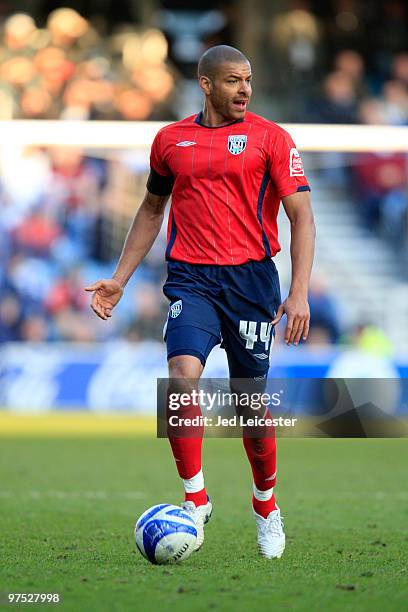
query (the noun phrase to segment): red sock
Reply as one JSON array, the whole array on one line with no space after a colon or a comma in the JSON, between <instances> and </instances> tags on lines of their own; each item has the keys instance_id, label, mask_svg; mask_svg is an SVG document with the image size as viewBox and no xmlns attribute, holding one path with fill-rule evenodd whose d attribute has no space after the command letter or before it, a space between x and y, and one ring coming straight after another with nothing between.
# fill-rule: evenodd
<instances>
[{"instance_id":1,"label":"red sock","mask_svg":"<svg viewBox=\"0 0 408 612\"><path fill-rule=\"evenodd\" d=\"M255 487L260 491L266 491L272 489L276 483L276 440L273 434L269 437L253 438L243 435L244 446L251 466ZM266 518L270 512L276 509L276 502L273 492L271 498L265 501L257 500L253 494L253 508L257 513Z\"/></svg>"},{"instance_id":2,"label":"red sock","mask_svg":"<svg viewBox=\"0 0 408 612\"><path fill-rule=\"evenodd\" d=\"M254 494L252 498L252 503L254 511L262 517L267 518L270 512L276 509L276 503L275 496L273 493L271 499L266 501L261 501L255 498Z\"/></svg>"},{"instance_id":3,"label":"red sock","mask_svg":"<svg viewBox=\"0 0 408 612\"><path fill-rule=\"evenodd\" d=\"M204 432L204 427L200 425L192 427L171 427L169 423L167 430L170 444L179 475L184 480L191 479L199 473L202 467L202 440ZM191 492L185 492L185 501L193 501L196 506L206 504L207 502L207 495L205 487L197 491ZM193 418L197 416L201 416L201 411L199 405L192 404L187 406L183 406L178 413L178 417L189 418ZM172 414L168 408L168 418ZM203 483L201 478L201 485Z\"/></svg>"},{"instance_id":4,"label":"red sock","mask_svg":"<svg viewBox=\"0 0 408 612\"><path fill-rule=\"evenodd\" d=\"M201 469L201 460L202 438L177 438L169 437L169 439L179 475L183 480L193 478ZM207 503L207 493L205 487L196 492L185 492L185 501L193 501L196 506L202 505Z\"/></svg>"},{"instance_id":5,"label":"red sock","mask_svg":"<svg viewBox=\"0 0 408 612\"><path fill-rule=\"evenodd\" d=\"M183 479L189 479L196 475L201 469L202 462L201 458L202 438L181 438L169 437L169 439L179 476Z\"/></svg>"},{"instance_id":6,"label":"red sock","mask_svg":"<svg viewBox=\"0 0 408 612\"><path fill-rule=\"evenodd\" d=\"M197 506L203 505L207 504L208 499L206 490L204 487L201 491L190 493L185 492L185 501L192 501Z\"/></svg>"}]
</instances>

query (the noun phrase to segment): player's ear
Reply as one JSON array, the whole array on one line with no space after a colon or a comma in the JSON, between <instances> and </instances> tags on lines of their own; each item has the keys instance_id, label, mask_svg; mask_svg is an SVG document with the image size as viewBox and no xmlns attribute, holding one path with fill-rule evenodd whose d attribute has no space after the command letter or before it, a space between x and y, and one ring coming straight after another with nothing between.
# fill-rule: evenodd
<instances>
[{"instance_id":1,"label":"player's ear","mask_svg":"<svg viewBox=\"0 0 408 612\"><path fill-rule=\"evenodd\" d=\"M199 83L201 90L205 93L203 94L209 95L212 91L212 82L210 78L204 75L199 77Z\"/></svg>"}]
</instances>

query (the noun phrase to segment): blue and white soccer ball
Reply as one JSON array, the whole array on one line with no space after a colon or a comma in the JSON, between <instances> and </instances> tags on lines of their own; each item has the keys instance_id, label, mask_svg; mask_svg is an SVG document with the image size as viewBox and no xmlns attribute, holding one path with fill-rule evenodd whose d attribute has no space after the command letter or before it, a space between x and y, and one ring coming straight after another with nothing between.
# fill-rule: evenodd
<instances>
[{"instance_id":1,"label":"blue and white soccer ball","mask_svg":"<svg viewBox=\"0 0 408 612\"><path fill-rule=\"evenodd\" d=\"M181 507L169 504L158 504L148 509L141 515L136 524L134 533L137 548L143 556L153 564L165 564L176 563L186 559L193 552L197 537L197 531L194 519Z\"/></svg>"}]
</instances>

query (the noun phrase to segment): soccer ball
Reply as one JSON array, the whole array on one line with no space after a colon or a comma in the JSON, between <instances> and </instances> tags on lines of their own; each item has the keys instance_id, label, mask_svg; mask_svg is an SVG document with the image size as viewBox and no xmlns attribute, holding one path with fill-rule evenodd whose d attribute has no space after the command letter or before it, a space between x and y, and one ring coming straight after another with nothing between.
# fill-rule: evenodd
<instances>
[{"instance_id":1,"label":"soccer ball","mask_svg":"<svg viewBox=\"0 0 408 612\"><path fill-rule=\"evenodd\" d=\"M165 564L176 563L186 559L193 552L197 537L197 531L194 519L181 507L169 504L159 504L148 509L141 515L136 524L134 533L137 548L143 556L153 564Z\"/></svg>"}]
</instances>

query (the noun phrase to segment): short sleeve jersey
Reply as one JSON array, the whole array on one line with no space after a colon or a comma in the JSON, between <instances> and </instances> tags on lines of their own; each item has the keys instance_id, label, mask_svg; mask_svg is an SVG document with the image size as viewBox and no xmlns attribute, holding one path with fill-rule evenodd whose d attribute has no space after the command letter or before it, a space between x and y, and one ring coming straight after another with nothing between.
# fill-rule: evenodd
<instances>
[{"instance_id":1,"label":"short sleeve jersey","mask_svg":"<svg viewBox=\"0 0 408 612\"><path fill-rule=\"evenodd\" d=\"M150 161L151 171L147 186L149 191L158 195L172 194L168 228L166 258L198 264L235 265L274 256L279 250L277 216L281 199L296 192L310 190L304 172L301 158L290 135L278 125L248 111L243 119L221 127L207 127L201 123L201 113L164 127L157 134L152 145Z\"/></svg>"}]
</instances>

